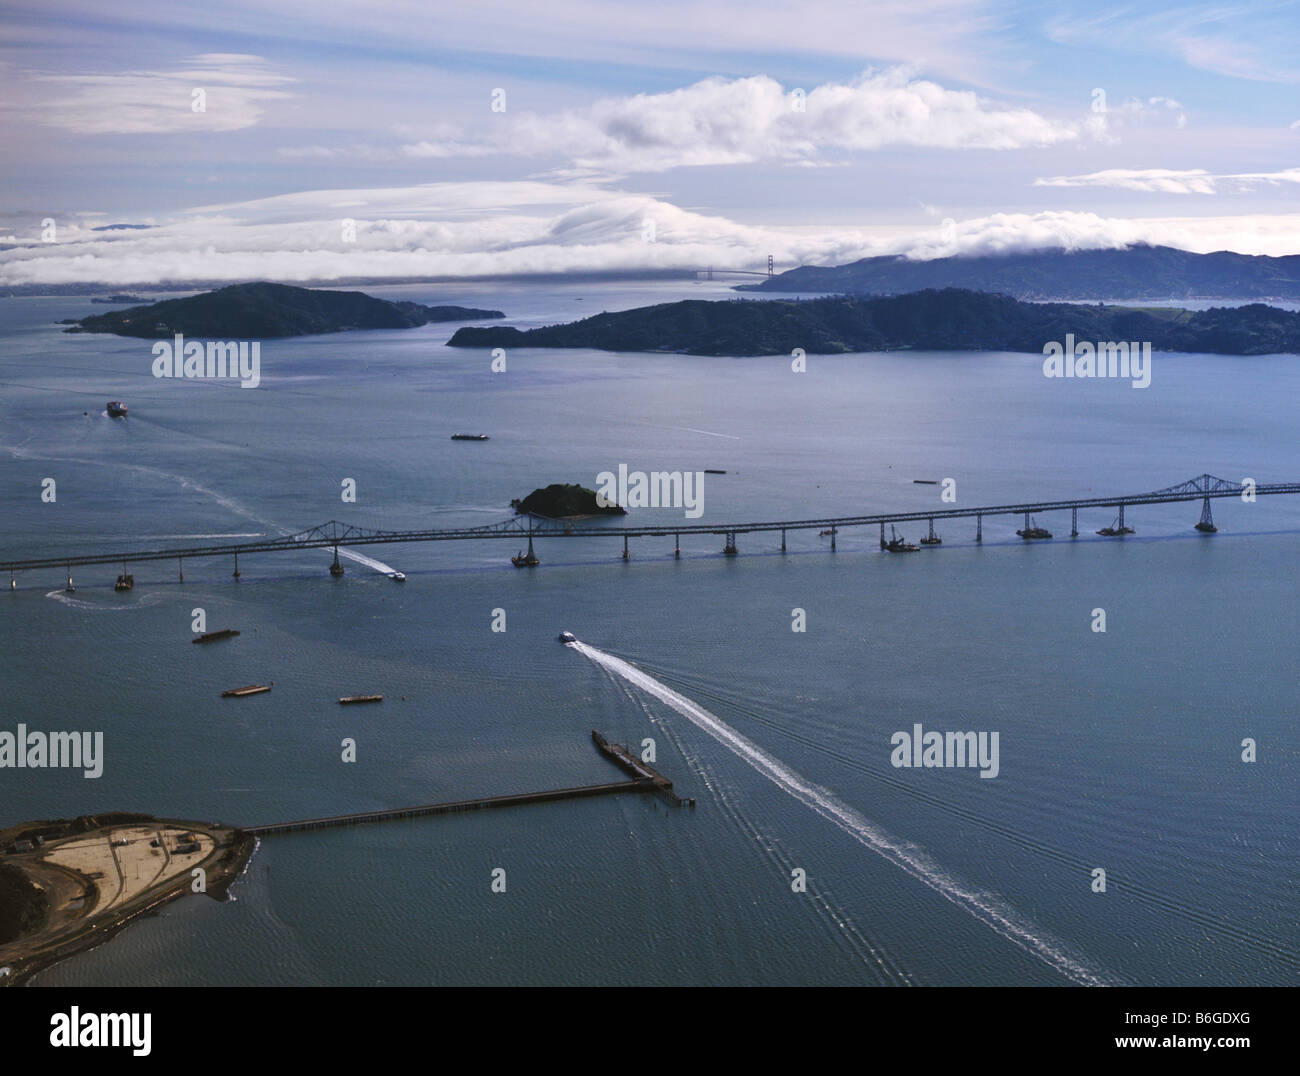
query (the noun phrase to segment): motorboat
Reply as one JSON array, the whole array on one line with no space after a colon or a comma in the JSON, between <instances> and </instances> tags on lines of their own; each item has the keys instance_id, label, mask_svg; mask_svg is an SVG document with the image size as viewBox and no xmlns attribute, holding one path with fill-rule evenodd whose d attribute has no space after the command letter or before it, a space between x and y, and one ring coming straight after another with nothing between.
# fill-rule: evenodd
<instances>
[{"instance_id":1,"label":"motorboat","mask_svg":"<svg viewBox=\"0 0 1300 1076\"><path fill-rule=\"evenodd\" d=\"M575 636L572 632L564 631L557 636L557 640L564 644L573 643L577 641Z\"/></svg>"}]
</instances>

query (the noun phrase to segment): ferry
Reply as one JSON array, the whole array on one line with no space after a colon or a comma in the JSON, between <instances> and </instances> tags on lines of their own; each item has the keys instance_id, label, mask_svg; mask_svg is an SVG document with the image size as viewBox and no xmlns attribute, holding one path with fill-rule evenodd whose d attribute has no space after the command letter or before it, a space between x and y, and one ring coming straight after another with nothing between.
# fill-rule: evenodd
<instances>
[{"instance_id":1,"label":"ferry","mask_svg":"<svg viewBox=\"0 0 1300 1076\"><path fill-rule=\"evenodd\" d=\"M563 631L557 636L557 640L563 643L575 643L577 640L573 633L568 631Z\"/></svg>"},{"instance_id":2,"label":"ferry","mask_svg":"<svg viewBox=\"0 0 1300 1076\"><path fill-rule=\"evenodd\" d=\"M108 402L106 406L107 414L111 417L126 417L128 413L127 405L120 401L113 400Z\"/></svg>"}]
</instances>

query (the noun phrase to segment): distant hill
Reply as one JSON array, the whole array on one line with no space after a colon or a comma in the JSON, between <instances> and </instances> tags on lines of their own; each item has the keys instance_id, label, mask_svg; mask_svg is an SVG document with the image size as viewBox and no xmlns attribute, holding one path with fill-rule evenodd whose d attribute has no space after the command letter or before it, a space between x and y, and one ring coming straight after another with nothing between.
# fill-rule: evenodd
<instances>
[{"instance_id":1,"label":"distant hill","mask_svg":"<svg viewBox=\"0 0 1300 1076\"><path fill-rule=\"evenodd\" d=\"M1098 300L1173 299L1300 299L1300 255L1276 257L1246 255L1230 252L1199 254L1173 248L1140 244L1120 250L1043 251L916 261L897 256L872 257L837 267L801 266L752 285L739 285L737 290L776 292L833 292L853 294L894 295L930 288L952 287L1000 293L1027 300L1058 299Z\"/></svg>"},{"instance_id":2,"label":"distant hill","mask_svg":"<svg viewBox=\"0 0 1300 1076\"><path fill-rule=\"evenodd\" d=\"M67 332L109 333L142 338L165 338L178 333L193 337L237 339L262 339L334 332L353 329L410 328L431 322L503 318L503 312L454 306L426 306L412 302L391 302L353 291L330 291L263 282L232 285L207 293L86 317L73 322Z\"/></svg>"},{"instance_id":3,"label":"distant hill","mask_svg":"<svg viewBox=\"0 0 1300 1076\"><path fill-rule=\"evenodd\" d=\"M1175 309L1023 302L1010 297L946 288L893 297L707 301L689 300L594 316L573 323L523 331L509 326L461 328L452 336L448 346L588 348L611 351L672 351L703 355L748 355L789 354L796 348L820 354L906 349L1041 352L1045 343L1074 334L1077 340L1149 342L1154 350L1235 354L1300 353L1300 315L1261 304L1196 312Z\"/></svg>"}]
</instances>

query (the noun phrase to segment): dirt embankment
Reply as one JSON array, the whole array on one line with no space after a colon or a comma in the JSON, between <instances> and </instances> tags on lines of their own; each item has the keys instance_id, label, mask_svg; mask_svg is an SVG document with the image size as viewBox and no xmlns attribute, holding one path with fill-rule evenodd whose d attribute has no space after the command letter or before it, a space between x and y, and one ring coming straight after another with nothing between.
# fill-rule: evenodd
<instances>
[{"instance_id":1,"label":"dirt embankment","mask_svg":"<svg viewBox=\"0 0 1300 1076\"><path fill-rule=\"evenodd\" d=\"M37 931L45 924L48 916L48 905L40 889L31 883L23 872L8 864L0 863L0 945Z\"/></svg>"}]
</instances>

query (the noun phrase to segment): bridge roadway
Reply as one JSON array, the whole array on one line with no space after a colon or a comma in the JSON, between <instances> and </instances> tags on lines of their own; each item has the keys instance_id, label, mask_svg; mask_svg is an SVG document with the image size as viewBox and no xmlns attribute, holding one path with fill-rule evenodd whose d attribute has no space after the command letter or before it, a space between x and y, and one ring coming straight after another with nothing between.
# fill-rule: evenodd
<instances>
[{"instance_id":1,"label":"bridge roadway","mask_svg":"<svg viewBox=\"0 0 1300 1076\"><path fill-rule=\"evenodd\" d=\"M16 572L35 569L153 561L364 545L446 541L564 537L624 538L654 536L725 535L731 547L736 534L854 527L961 518L982 519L987 516L1034 515L1094 508L1118 509L1134 505L1203 501L1203 518L1208 518L1210 499L1242 496L1243 484L1204 474L1179 485L1139 494L848 516L829 516L792 520L721 523L678 523L634 526L594 525L563 521L514 518L484 527L395 531L372 530L334 521L286 537L249 542L184 548L148 549L0 561L0 571ZM1300 482L1292 483L1256 484L1255 496L1300 494Z\"/></svg>"}]
</instances>

